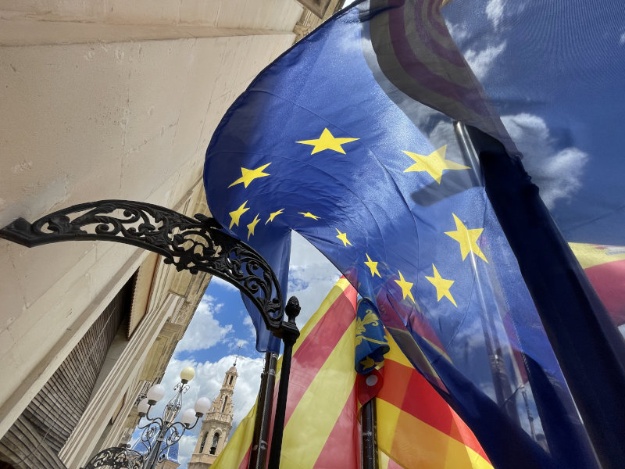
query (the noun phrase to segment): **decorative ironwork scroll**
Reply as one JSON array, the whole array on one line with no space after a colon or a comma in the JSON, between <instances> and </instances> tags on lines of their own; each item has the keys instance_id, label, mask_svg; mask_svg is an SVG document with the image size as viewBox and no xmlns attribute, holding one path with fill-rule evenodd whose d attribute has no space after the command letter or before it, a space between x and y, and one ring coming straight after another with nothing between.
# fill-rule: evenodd
<instances>
[{"instance_id":1,"label":"decorative ironwork scroll","mask_svg":"<svg viewBox=\"0 0 625 469\"><path fill-rule=\"evenodd\" d=\"M104 469L108 468L121 469L142 469L144 461L144 457L141 453L125 447L110 447L96 454L86 465L83 469Z\"/></svg>"},{"instance_id":2,"label":"decorative ironwork scroll","mask_svg":"<svg viewBox=\"0 0 625 469\"><path fill-rule=\"evenodd\" d=\"M271 268L261 256L249 246L228 234L214 219L198 214L191 218L164 207L151 204L122 200L105 200L76 205L47 215L31 224L21 217L0 230L0 237L28 247L64 241L103 240L124 243L155 252L163 256L165 263L174 265L179 271L188 270L192 273L207 272L233 284L247 296L259 310L269 330L281 338L283 312L280 286Z\"/></svg>"}]
</instances>

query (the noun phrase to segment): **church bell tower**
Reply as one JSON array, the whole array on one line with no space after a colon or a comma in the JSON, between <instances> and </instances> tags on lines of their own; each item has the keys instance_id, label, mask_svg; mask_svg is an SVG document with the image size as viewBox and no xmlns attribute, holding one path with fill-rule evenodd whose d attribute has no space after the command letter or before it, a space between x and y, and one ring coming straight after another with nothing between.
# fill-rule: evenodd
<instances>
[{"instance_id":1,"label":"church bell tower","mask_svg":"<svg viewBox=\"0 0 625 469\"><path fill-rule=\"evenodd\" d=\"M193 454L188 465L188 469L206 469L210 467L224 447L231 429L233 420L233 407L232 398L234 389L238 376L235 359L233 366L226 372L222 386L219 395L215 398L209 411L204 418L198 440Z\"/></svg>"}]
</instances>

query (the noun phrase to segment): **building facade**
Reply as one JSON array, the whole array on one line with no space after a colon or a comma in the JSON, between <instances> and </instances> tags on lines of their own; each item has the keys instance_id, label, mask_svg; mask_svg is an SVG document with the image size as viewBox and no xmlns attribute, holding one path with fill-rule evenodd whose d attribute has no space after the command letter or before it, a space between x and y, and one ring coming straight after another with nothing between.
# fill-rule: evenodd
<instances>
[{"instance_id":1,"label":"building facade","mask_svg":"<svg viewBox=\"0 0 625 469\"><path fill-rule=\"evenodd\" d=\"M232 428L234 411L232 397L238 376L236 363L226 372L223 383L218 396L214 400L209 411L204 418L194 452L188 465L188 469L208 469L213 463L225 446Z\"/></svg>"},{"instance_id":2,"label":"building facade","mask_svg":"<svg viewBox=\"0 0 625 469\"><path fill-rule=\"evenodd\" d=\"M204 153L214 129L227 108L261 69L321 20L312 13L331 14L338 2L318 0L180 0L163 2L156 0L0 0L0 224L2 228L20 216L31 221L53 211L80 203L105 199L126 199L162 205L189 215L207 213L201 181ZM210 278L175 271L157 255L127 245L102 242L67 242L29 249L0 239L0 443L0 468L79 468L100 449L127 442L138 420L135 409L137 398L162 376L177 341L181 338Z\"/></svg>"}]
</instances>

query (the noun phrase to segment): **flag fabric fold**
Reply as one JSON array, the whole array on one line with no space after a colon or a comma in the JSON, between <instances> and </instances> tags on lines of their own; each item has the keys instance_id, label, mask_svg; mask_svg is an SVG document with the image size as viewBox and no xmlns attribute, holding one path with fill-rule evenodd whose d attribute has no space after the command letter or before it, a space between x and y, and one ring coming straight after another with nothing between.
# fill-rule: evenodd
<instances>
[{"instance_id":1,"label":"flag fabric fold","mask_svg":"<svg viewBox=\"0 0 625 469\"><path fill-rule=\"evenodd\" d=\"M485 11L473 1L451 2L428 0L364 0L339 13L264 70L230 109L216 130L207 152L204 176L208 202L214 217L260 252L277 272L283 286L288 270L289 231L296 230L321 251L378 310L381 319L412 365L420 371L471 428L495 467L593 467L597 466L567 386L517 262L484 187L478 160L458 142L463 137L454 129L453 120L469 123L503 142L509 152L516 153L516 128L499 119L503 90L496 80L483 89L476 77L489 76L476 55L453 45L471 36L474 42L480 24L464 23L457 13L460 4L473 6L475 21L496 22L498 11ZM490 50L490 54L509 53L500 43ZM276 346L259 338L259 349ZM506 24L499 32L509 34L515 24ZM545 121L531 120L540 130ZM557 140L547 135L550 145Z\"/></svg>"}]
</instances>

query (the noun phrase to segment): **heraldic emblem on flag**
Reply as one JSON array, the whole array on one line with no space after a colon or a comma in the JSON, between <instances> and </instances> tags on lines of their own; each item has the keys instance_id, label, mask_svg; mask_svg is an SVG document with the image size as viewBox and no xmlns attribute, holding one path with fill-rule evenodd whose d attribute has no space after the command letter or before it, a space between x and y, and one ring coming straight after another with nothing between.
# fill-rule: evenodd
<instances>
[{"instance_id":1,"label":"heraldic emblem on flag","mask_svg":"<svg viewBox=\"0 0 625 469\"><path fill-rule=\"evenodd\" d=\"M380 318L405 355L467 423L496 467L595 467L595 461L561 371L516 261L482 184L479 165L453 129L454 119L469 124L500 140L513 155L517 148L489 103L482 88L449 34L438 0L392 1L365 0L338 14L265 69L235 103L219 125L206 154L205 183L209 207L217 220L260 252L277 272L283 286L287 284L291 230L296 230L324 254L375 307ZM277 350L254 311L259 350Z\"/></svg>"}]
</instances>

